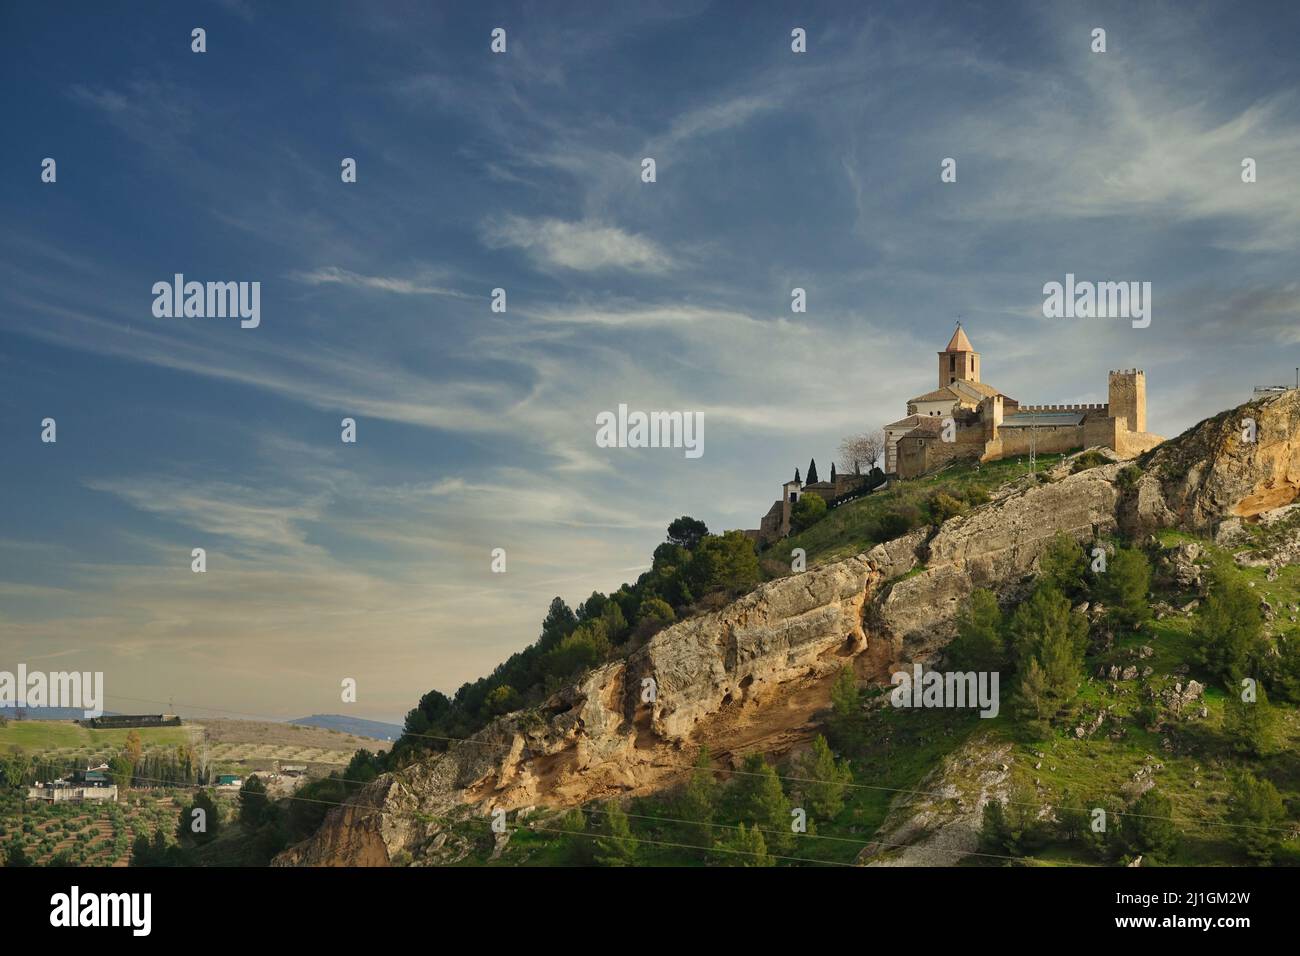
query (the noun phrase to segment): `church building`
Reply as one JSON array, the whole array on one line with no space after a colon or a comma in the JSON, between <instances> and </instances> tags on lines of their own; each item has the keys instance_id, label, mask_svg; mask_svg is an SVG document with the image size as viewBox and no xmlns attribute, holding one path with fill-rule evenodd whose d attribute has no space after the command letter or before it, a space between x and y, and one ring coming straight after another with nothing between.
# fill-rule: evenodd
<instances>
[{"instance_id":1,"label":"church building","mask_svg":"<svg viewBox=\"0 0 1300 956\"><path fill-rule=\"evenodd\" d=\"M946 348L938 354L938 388L907 400L907 416L886 426L885 474L900 478L916 477L955 459L994 460L1031 453L1061 453L1094 446L1108 447L1124 458L1134 457L1164 440L1146 431L1146 376L1141 369L1109 371L1106 403L1025 405L981 380L981 357L959 323Z\"/></svg>"}]
</instances>

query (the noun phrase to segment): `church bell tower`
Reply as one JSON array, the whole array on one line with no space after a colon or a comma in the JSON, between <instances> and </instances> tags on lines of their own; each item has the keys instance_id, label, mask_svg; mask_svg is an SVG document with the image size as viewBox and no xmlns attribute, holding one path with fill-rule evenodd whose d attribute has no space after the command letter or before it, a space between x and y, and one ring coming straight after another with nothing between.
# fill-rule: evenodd
<instances>
[{"instance_id":1,"label":"church bell tower","mask_svg":"<svg viewBox=\"0 0 1300 956\"><path fill-rule=\"evenodd\" d=\"M975 351L959 322L945 350L939 353L939 388L945 387L954 381L963 381L980 382L979 366L981 354Z\"/></svg>"}]
</instances>

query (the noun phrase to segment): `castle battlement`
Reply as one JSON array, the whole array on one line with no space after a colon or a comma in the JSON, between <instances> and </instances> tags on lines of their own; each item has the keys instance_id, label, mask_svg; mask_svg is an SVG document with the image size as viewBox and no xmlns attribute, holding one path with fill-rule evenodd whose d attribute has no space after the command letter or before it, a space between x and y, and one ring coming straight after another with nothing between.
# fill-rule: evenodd
<instances>
[{"instance_id":1,"label":"castle battlement","mask_svg":"<svg viewBox=\"0 0 1300 956\"><path fill-rule=\"evenodd\" d=\"M905 479L921 475L956 459L994 460L1029 454L1066 453L1083 447L1102 446L1114 450L1121 458L1132 457L1158 444L1163 439L1146 431L1146 377L1142 368L1109 369L1105 402L1019 404L980 379L980 356L959 323L945 350L939 353L939 391L926 394L925 409L908 405L909 416L886 428L886 473ZM932 422L955 421L957 428L941 433L931 428L917 428L914 418L918 411ZM974 390L986 396L975 410L967 410L962 401ZM1065 420L1039 421L1018 417L1024 414L1061 415Z\"/></svg>"},{"instance_id":2,"label":"castle battlement","mask_svg":"<svg viewBox=\"0 0 1300 956\"><path fill-rule=\"evenodd\" d=\"M1018 412L1030 412L1039 413L1060 412L1064 413L1077 412L1109 412L1109 403L1076 403L1068 404L1018 405Z\"/></svg>"}]
</instances>

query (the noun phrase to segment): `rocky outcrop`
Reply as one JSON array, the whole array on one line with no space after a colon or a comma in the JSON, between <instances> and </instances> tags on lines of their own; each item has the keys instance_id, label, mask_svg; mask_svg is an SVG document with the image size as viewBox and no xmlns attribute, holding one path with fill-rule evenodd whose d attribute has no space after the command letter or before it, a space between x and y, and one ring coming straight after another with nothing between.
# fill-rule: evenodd
<instances>
[{"instance_id":1,"label":"rocky outcrop","mask_svg":"<svg viewBox=\"0 0 1300 956\"><path fill-rule=\"evenodd\" d=\"M988 740L977 734L950 755L915 788L899 794L873 841L859 854L858 863L871 866L954 866L965 857L977 852L984 808L990 800L1007 800L1009 795L1012 746L1005 742Z\"/></svg>"},{"instance_id":2,"label":"rocky outcrop","mask_svg":"<svg viewBox=\"0 0 1300 956\"><path fill-rule=\"evenodd\" d=\"M1300 494L1300 390L1255 401L1203 421L1174 440L1164 443L1139 462L1143 473L1132 492L1131 506L1125 516L1139 531L1155 527L1179 527L1202 533L1214 533L1223 522L1236 518L1251 519L1292 503Z\"/></svg>"},{"instance_id":3,"label":"rocky outcrop","mask_svg":"<svg viewBox=\"0 0 1300 956\"><path fill-rule=\"evenodd\" d=\"M695 746L706 742L714 754L780 750L814 733L814 716L827 705L831 678L848 663L865 679L884 680L901 665L932 662L953 634L955 615L973 589L987 586L1011 597L1035 573L1039 557L1059 530L1087 542L1117 531L1176 525L1203 532L1231 518L1246 520L1291 502L1300 486L1300 391L1228 412L1157 448L1137 465L1115 462L1046 482L1027 477L968 514L882 545L860 555L763 585L724 608L673 624L625 658L599 667L534 710L505 715L469 739L402 771L383 776L329 814L318 834L276 858L279 865L376 865L423 860L456 846L451 820L534 805L563 807L605 796L656 789L685 775ZM1241 417L1255 418L1257 442L1241 443Z\"/></svg>"},{"instance_id":4,"label":"rocky outcrop","mask_svg":"<svg viewBox=\"0 0 1300 956\"><path fill-rule=\"evenodd\" d=\"M881 603L879 621L887 633L901 637L909 659L924 658L950 639L956 615L974 588L990 588L1001 591L1012 588L1036 569L1037 561L1057 532L1064 531L1084 542L1115 532L1118 497L1114 479L1121 465L1115 464L1087 470L1044 485L1028 478L1018 490L966 515L947 521L928 543L925 571L897 583Z\"/></svg>"},{"instance_id":5,"label":"rocky outcrop","mask_svg":"<svg viewBox=\"0 0 1300 956\"><path fill-rule=\"evenodd\" d=\"M563 806L606 795L653 787L689 768L688 743L701 737L746 740L746 728L762 724L750 718L786 697L819 686L868 647L863 627L864 607L887 576L907 572L917 560L905 541L764 585L721 610L683 621L659 633L627 659L606 664L548 700L541 710L508 714L448 751L369 784L346 806L333 810L315 837L279 856L279 865L364 865L388 863L402 854L418 857L425 843L439 836L453 811L467 807L478 814L536 804ZM825 695L812 694L803 705L809 713L825 704Z\"/></svg>"}]
</instances>

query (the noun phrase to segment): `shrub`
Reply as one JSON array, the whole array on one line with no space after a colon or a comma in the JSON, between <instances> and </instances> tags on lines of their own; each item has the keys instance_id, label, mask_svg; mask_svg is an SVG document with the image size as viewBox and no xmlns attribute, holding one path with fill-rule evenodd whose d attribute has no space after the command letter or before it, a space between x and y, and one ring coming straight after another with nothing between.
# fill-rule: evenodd
<instances>
[{"instance_id":1,"label":"shrub","mask_svg":"<svg viewBox=\"0 0 1300 956\"><path fill-rule=\"evenodd\" d=\"M887 541L902 536L923 523L924 518L919 508L909 504L901 504L888 511L878 519L878 537L882 540Z\"/></svg>"},{"instance_id":2,"label":"shrub","mask_svg":"<svg viewBox=\"0 0 1300 956\"><path fill-rule=\"evenodd\" d=\"M963 502L944 492L939 492L932 496L929 502L929 508L933 523L940 524L952 517L959 515L963 509Z\"/></svg>"},{"instance_id":3,"label":"shrub","mask_svg":"<svg viewBox=\"0 0 1300 956\"><path fill-rule=\"evenodd\" d=\"M1172 803L1168 797L1153 788L1144 793L1121 817L1121 830L1126 848L1132 855L1152 856L1158 859L1166 859L1176 846L1179 838L1178 829L1172 818L1173 810Z\"/></svg>"},{"instance_id":4,"label":"shrub","mask_svg":"<svg viewBox=\"0 0 1300 956\"><path fill-rule=\"evenodd\" d=\"M1072 464L1071 473L1076 474L1082 471L1103 465L1108 463L1108 459L1098 451L1093 450L1089 450L1077 456Z\"/></svg>"},{"instance_id":5,"label":"shrub","mask_svg":"<svg viewBox=\"0 0 1300 956\"><path fill-rule=\"evenodd\" d=\"M818 494L810 492L800 496L791 509L791 526L793 531L800 532L810 527L825 516L827 509L826 502Z\"/></svg>"},{"instance_id":6,"label":"shrub","mask_svg":"<svg viewBox=\"0 0 1300 956\"><path fill-rule=\"evenodd\" d=\"M1193 636L1197 644L1197 660L1217 677L1235 684L1245 675L1261 650L1263 625L1258 599L1246 585L1230 574L1215 576L1193 627Z\"/></svg>"},{"instance_id":7,"label":"shrub","mask_svg":"<svg viewBox=\"0 0 1300 956\"><path fill-rule=\"evenodd\" d=\"M1130 490L1136 487L1137 483L1143 474L1142 469L1135 465L1128 465L1120 470L1117 476L1117 483L1121 490L1126 491Z\"/></svg>"}]
</instances>

